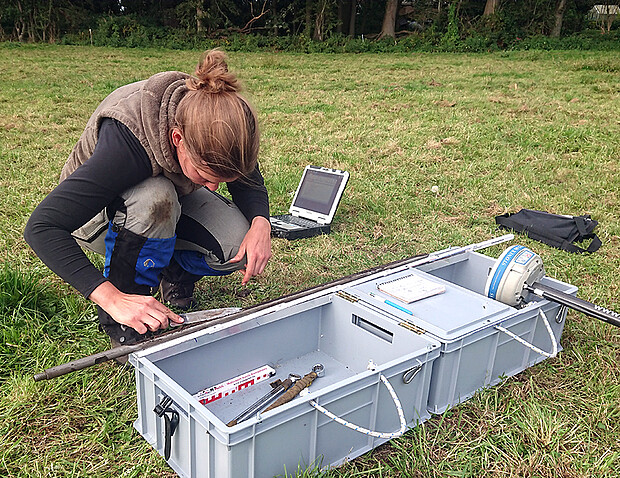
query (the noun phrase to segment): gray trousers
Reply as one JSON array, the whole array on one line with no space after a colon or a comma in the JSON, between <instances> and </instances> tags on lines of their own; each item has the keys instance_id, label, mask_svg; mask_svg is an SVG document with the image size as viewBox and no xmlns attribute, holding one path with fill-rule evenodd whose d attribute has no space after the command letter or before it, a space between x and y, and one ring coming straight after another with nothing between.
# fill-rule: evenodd
<instances>
[{"instance_id":1,"label":"gray trousers","mask_svg":"<svg viewBox=\"0 0 620 478\"><path fill-rule=\"evenodd\" d=\"M208 267L221 274L229 273L244 267L245 261L231 263L227 262L237 254L239 247L249 228L249 222L234 203L226 198L205 188L201 188L190 194L179 198L172 182L163 176L157 176L148 179L122 193L120 202L114 209L108 208L102 211L86 224L74 232L73 236L83 248L105 255L106 251L105 239L109 222L118 228L124 228L139 236L155 240L174 240L175 258L178 251L193 251L193 255L200 258Z\"/></svg>"}]
</instances>

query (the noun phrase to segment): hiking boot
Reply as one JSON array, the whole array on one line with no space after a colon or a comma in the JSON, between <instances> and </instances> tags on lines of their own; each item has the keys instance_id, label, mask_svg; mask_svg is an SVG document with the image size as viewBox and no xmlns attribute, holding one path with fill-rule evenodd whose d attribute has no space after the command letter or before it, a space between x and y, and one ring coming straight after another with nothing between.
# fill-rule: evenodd
<instances>
[{"instance_id":1,"label":"hiking boot","mask_svg":"<svg viewBox=\"0 0 620 478\"><path fill-rule=\"evenodd\" d=\"M162 302L170 305L182 310L188 310L196 306L197 302L193 296L195 286L195 282L169 282L164 278L162 277L159 288L161 296Z\"/></svg>"},{"instance_id":2,"label":"hiking boot","mask_svg":"<svg viewBox=\"0 0 620 478\"><path fill-rule=\"evenodd\" d=\"M111 347L114 348L125 345L132 345L150 338L153 334L149 332L145 334L140 334L132 328L115 322L104 310L98 307L99 323L100 321L99 328L108 335L110 339ZM128 360L128 356L127 355L115 358L115 361L120 364L125 365Z\"/></svg>"},{"instance_id":3,"label":"hiking boot","mask_svg":"<svg viewBox=\"0 0 620 478\"><path fill-rule=\"evenodd\" d=\"M162 271L159 290L161 295L161 301L182 310L187 310L196 306L197 302L193 296L196 282L203 276L195 275L183 269L173 257L167 267Z\"/></svg>"}]
</instances>

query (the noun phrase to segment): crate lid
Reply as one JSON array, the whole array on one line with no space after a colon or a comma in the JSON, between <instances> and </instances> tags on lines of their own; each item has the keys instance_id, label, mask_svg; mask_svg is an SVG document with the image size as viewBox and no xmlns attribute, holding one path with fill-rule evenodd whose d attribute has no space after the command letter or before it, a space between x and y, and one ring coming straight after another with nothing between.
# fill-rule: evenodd
<instances>
[{"instance_id":1,"label":"crate lid","mask_svg":"<svg viewBox=\"0 0 620 478\"><path fill-rule=\"evenodd\" d=\"M457 285L416 269L410 269L379 278L374 278L345 290L373 308L381 310L401 321L407 322L428 332L443 341L451 341L459 338L498 322L515 312L514 308ZM400 279L414 287L419 284L419 280L428 281L443 287L441 292L409 303L383 291L383 284Z\"/></svg>"}]
</instances>

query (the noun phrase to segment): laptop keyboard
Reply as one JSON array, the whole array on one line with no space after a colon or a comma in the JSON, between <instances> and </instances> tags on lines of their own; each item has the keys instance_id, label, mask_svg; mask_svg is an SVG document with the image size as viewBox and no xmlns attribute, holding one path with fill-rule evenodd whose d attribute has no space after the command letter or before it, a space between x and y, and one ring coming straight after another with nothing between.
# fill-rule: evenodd
<instances>
[{"instance_id":1,"label":"laptop keyboard","mask_svg":"<svg viewBox=\"0 0 620 478\"><path fill-rule=\"evenodd\" d=\"M280 216L273 216L269 219L272 225L278 227L291 230L293 229L308 228L312 228L320 225L314 221L291 215L282 215Z\"/></svg>"},{"instance_id":2,"label":"laptop keyboard","mask_svg":"<svg viewBox=\"0 0 620 478\"><path fill-rule=\"evenodd\" d=\"M306 227L314 227L318 226L318 223L314 221L309 220L295 216L291 216L287 218L287 221L292 223L298 225Z\"/></svg>"}]
</instances>

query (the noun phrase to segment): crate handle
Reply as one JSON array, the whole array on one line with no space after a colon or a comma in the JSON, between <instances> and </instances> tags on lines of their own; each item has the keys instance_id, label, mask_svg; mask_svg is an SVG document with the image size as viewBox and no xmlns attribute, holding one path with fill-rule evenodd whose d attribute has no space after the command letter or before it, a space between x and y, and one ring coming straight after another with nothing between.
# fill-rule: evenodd
<instances>
[{"instance_id":1,"label":"crate handle","mask_svg":"<svg viewBox=\"0 0 620 478\"><path fill-rule=\"evenodd\" d=\"M545 326L549 334L552 344L552 352L550 353L544 351L530 343L519 337L515 334L500 325L496 325L495 328L505 333L526 347L534 351L535 352L547 357L552 358L556 356L558 352L558 348L556 339L554 334L550 326L546 315L542 309L539 309L539 315L541 315Z\"/></svg>"},{"instance_id":2,"label":"crate handle","mask_svg":"<svg viewBox=\"0 0 620 478\"><path fill-rule=\"evenodd\" d=\"M171 452L171 440L179 424L179 415L177 411L169 407L172 403L172 399L168 396L165 396L157 406L153 410L156 415L164 418L165 432L164 436L165 440L164 447L164 456L166 461L170 458ZM172 416L168 417L168 412Z\"/></svg>"},{"instance_id":3,"label":"crate handle","mask_svg":"<svg viewBox=\"0 0 620 478\"><path fill-rule=\"evenodd\" d=\"M378 438L390 439L398 437L404 434L406 430L406 422L402 406L392 386L384 375L380 374L378 375L386 387L392 398L396 407L399 416L400 424L400 429L398 432L388 433L373 431L364 428L351 423L337 416L320 405L313 400L309 402L315 409L323 413L330 418L338 423L358 432Z\"/></svg>"}]
</instances>

